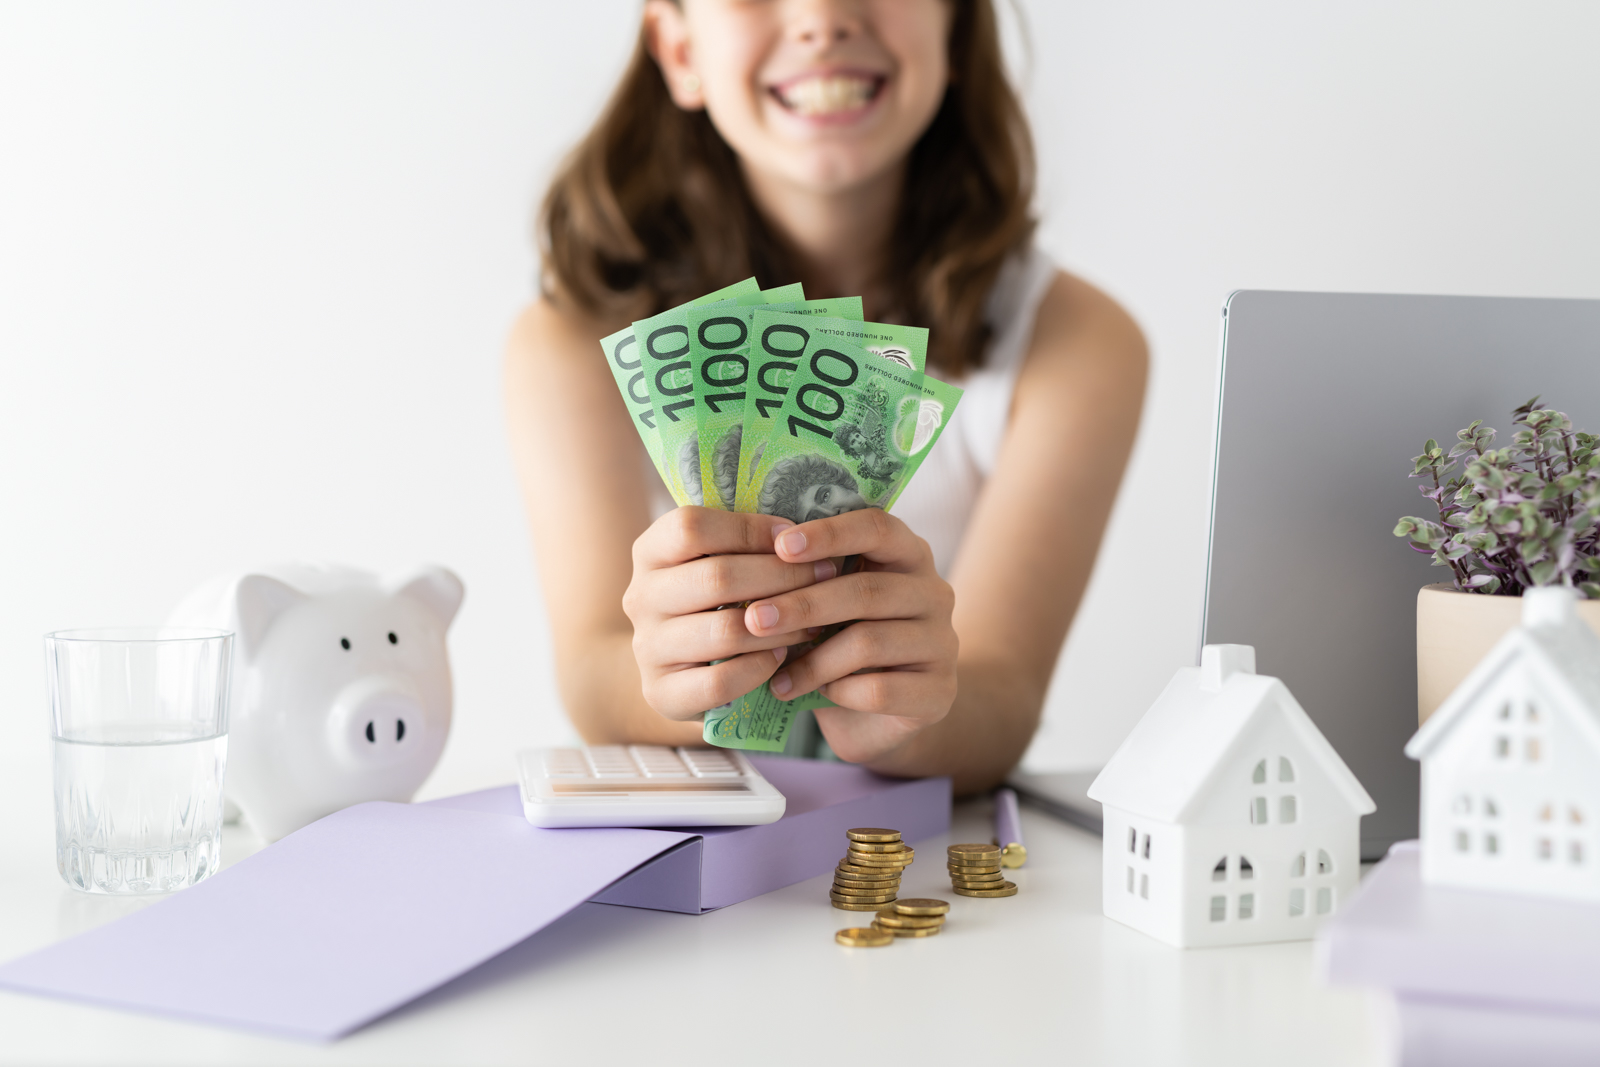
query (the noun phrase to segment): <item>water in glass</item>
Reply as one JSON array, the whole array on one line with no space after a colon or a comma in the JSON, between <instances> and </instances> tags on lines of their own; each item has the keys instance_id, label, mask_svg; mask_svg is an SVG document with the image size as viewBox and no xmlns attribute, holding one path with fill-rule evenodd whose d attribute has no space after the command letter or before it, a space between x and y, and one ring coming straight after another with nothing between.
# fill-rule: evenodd
<instances>
[{"instance_id":1,"label":"water in glass","mask_svg":"<svg viewBox=\"0 0 1600 1067\"><path fill-rule=\"evenodd\" d=\"M104 722L72 739L54 739L57 863L64 880L80 890L105 893L154 893L184 888L215 872L220 862L226 735L197 722L175 721L165 724Z\"/></svg>"}]
</instances>

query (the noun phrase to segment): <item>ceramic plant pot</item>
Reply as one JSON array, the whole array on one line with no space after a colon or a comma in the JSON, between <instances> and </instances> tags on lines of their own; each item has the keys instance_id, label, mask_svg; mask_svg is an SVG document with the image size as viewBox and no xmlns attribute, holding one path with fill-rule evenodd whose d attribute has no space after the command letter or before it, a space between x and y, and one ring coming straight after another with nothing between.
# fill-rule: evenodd
<instances>
[{"instance_id":1,"label":"ceramic plant pot","mask_svg":"<svg viewBox=\"0 0 1600 1067\"><path fill-rule=\"evenodd\" d=\"M1522 602L1520 597L1459 593L1450 583L1428 584L1419 591L1417 605L1417 688L1419 724L1426 721L1502 636L1521 621ZM1578 615L1600 635L1600 600L1584 600L1577 603Z\"/></svg>"}]
</instances>

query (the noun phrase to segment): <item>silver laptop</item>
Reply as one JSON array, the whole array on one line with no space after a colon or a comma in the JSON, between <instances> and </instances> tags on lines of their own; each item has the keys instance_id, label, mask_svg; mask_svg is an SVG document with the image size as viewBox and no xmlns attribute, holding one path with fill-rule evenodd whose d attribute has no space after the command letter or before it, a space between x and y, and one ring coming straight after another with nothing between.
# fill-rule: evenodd
<instances>
[{"instance_id":1,"label":"silver laptop","mask_svg":"<svg viewBox=\"0 0 1600 1067\"><path fill-rule=\"evenodd\" d=\"M1234 292L1224 304L1220 396L1203 643L1235 642L1255 645L1258 671L1281 677L1376 801L1377 811L1362 822L1362 857L1377 858L1393 843L1417 833L1418 768L1401 750L1416 728L1415 599L1420 586L1450 577L1391 533L1400 515L1431 513L1408 473L1426 438L1453 443L1455 432L1480 417L1509 444L1512 409L1534 396L1571 416L1578 429L1600 432L1600 301L1248 291ZM1098 821L1098 808L1082 794L1082 775L1016 775L1018 790Z\"/></svg>"}]
</instances>

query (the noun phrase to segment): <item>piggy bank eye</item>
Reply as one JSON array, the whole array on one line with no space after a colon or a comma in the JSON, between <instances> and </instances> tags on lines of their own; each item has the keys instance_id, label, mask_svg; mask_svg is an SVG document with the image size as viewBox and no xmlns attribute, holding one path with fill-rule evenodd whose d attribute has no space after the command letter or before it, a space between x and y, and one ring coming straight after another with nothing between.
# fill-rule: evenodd
<instances>
[{"instance_id":1,"label":"piggy bank eye","mask_svg":"<svg viewBox=\"0 0 1600 1067\"><path fill-rule=\"evenodd\" d=\"M388 640L391 645L398 645L398 638L395 632L389 632L387 635Z\"/></svg>"},{"instance_id":2,"label":"piggy bank eye","mask_svg":"<svg viewBox=\"0 0 1600 1067\"><path fill-rule=\"evenodd\" d=\"M351 644L348 638L341 637L340 642L342 649L347 650L351 649Z\"/></svg>"}]
</instances>

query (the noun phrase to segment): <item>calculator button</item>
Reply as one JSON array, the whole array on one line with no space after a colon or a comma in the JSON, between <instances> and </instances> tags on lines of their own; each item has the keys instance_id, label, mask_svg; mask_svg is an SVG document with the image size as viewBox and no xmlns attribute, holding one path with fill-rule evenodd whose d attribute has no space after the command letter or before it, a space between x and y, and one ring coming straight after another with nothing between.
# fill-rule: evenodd
<instances>
[{"instance_id":1,"label":"calculator button","mask_svg":"<svg viewBox=\"0 0 1600 1067\"><path fill-rule=\"evenodd\" d=\"M542 766L545 776L553 778L590 778L591 773L581 751L573 749L550 749L543 754Z\"/></svg>"},{"instance_id":2,"label":"calculator button","mask_svg":"<svg viewBox=\"0 0 1600 1067\"><path fill-rule=\"evenodd\" d=\"M675 751L663 746L633 746L630 750L638 764L640 771L645 777L653 779L672 778L686 778L691 775L683 761Z\"/></svg>"},{"instance_id":3,"label":"calculator button","mask_svg":"<svg viewBox=\"0 0 1600 1067\"><path fill-rule=\"evenodd\" d=\"M593 775L598 778L638 777L638 771L632 759L625 748L621 746L597 746L587 750L590 765Z\"/></svg>"},{"instance_id":4,"label":"calculator button","mask_svg":"<svg viewBox=\"0 0 1600 1067\"><path fill-rule=\"evenodd\" d=\"M703 778L727 778L740 776L740 772L736 764L724 753L684 749L679 752L694 775Z\"/></svg>"}]
</instances>

